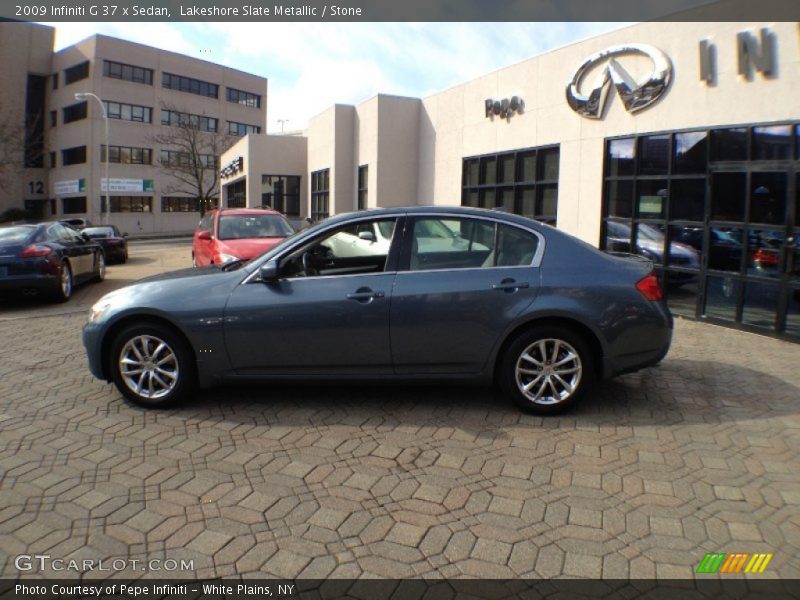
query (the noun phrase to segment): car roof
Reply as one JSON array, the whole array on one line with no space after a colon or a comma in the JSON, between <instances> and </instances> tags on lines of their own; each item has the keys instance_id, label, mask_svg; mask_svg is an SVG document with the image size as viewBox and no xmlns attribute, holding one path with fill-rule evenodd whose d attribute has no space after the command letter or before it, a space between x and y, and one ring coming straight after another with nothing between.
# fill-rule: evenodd
<instances>
[{"instance_id":1,"label":"car roof","mask_svg":"<svg viewBox=\"0 0 800 600\"><path fill-rule=\"evenodd\" d=\"M221 209L215 209L220 216L225 215L249 215L264 214L283 215L278 211L271 209L243 208L225 208Z\"/></svg>"},{"instance_id":2,"label":"car roof","mask_svg":"<svg viewBox=\"0 0 800 600\"><path fill-rule=\"evenodd\" d=\"M385 208L374 208L346 213L341 213L327 219L332 222L349 219L358 216L368 216L396 215L401 212L409 215L434 213L439 214L451 214L455 216L464 216L487 217L519 224L529 227L533 225L541 227L548 227L547 225L532 219L501 210L458 206L429 205L425 206L415 205L416 206Z\"/></svg>"}]
</instances>

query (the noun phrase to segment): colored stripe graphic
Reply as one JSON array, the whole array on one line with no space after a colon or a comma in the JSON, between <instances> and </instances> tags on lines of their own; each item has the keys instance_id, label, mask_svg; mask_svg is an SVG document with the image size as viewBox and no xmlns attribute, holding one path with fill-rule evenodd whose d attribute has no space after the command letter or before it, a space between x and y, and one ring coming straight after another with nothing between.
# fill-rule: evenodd
<instances>
[{"instance_id":1,"label":"colored stripe graphic","mask_svg":"<svg viewBox=\"0 0 800 600\"><path fill-rule=\"evenodd\" d=\"M763 573L767 566L773 556L771 553L761 553L759 554L754 554L748 564L744 571L746 573Z\"/></svg>"},{"instance_id":2,"label":"colored stripe graphic","mask_svg":"<svg viewBox=\"0 0 800 600\"><path fill-rule=\"evenodd\" d=\"M758 553L754 554L746 553L707 553L696 570L697 573L713 574L716 573L735 574L742 573L763 573L774 555L771 553Z\"/></svg>"},{"instance_id":3,"label":"colored stripe graphic","mask_svg":"<svg viewBox=\"0 0 800 600\"><path fill-rule=\"evenodd\" d=\"M699 573L716 573L726 556L726 553L707 553L695 572Z\"/></svg>"}]
</instances>

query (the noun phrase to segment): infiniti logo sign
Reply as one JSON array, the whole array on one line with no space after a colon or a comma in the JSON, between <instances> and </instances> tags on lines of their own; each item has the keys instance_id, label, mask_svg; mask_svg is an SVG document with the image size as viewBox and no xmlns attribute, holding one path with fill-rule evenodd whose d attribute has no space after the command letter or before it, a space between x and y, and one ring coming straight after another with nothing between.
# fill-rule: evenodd
<instances>
[{"instance_id":1,"label":"infiniti logo sign","mask_svg":"<svg viewBox=\"0 0 800 600\"><path fill-rule=\"evenodd\" d=\"M583 117L594 119L601 119L605 113L609 90L613 84L627 111L631 113L635 113L649 106L658 100L668 88L672 77L672 65L668 57L660 50L652 46L643 44L630 44L611 47L588 58L576 71L566 90L567 102L572 109ZM638 55L648 57L652 64L651 74L645 81L639 82L634 80L617 59L628 55ZM592 89L586 93L581 92L583 81L587 73L597 66L606 63Z\"/></svg>"}]
</instances>

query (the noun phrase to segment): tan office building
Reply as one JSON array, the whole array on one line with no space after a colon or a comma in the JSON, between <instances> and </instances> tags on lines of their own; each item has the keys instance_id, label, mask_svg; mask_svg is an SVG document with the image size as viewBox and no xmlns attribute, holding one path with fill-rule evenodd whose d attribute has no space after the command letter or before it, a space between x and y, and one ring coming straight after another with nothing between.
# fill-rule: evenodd
<instances>
[{"instance_id":1,"label":"tan office building","mask_svg":"<svg viewBox=\"0 0 800 600\"><path fill-rule=\"evenodd\" d=\"M636 252L652 258L661 274L670 305L676 313L800 340L800 63L800 40L796 23L641 23L540 55L422 99L379 95L356 106L337 105L314 117L301 136L248 136L223 155L222 199L238 205L274 205L295 218L314 218L363 208L427 204L497 207L545 221L604 249Z\"/></svg>"},{"instance_id":2,"label":"tan office building","mask_svg":"<svg viewBox=\"0 0 800 600\"><path fill-rule=\"evenodd\" d=\"M107 221L130 233L192 231L199 217L197 186L174 174L168 164L185 162L187 153L181 150L180 123L189 121L203 130L204 187L213 186L213 174L218 171L218 157L209 149L233 143L237 137L266 130L267 79L186 56L98 34L54 53L52 29L38 24L0 23L0 49L4 55L2 81L12 83L0 89L0 103L8 120L23 129L28 164L18 160L2 178L13 183L1 194L0 211L10 207L23 207L41 218L87 218L96 223ZM102 111L108 114L108 142ZM109 186L104 185L107 165Z\"/></svg>"}]
</instances>

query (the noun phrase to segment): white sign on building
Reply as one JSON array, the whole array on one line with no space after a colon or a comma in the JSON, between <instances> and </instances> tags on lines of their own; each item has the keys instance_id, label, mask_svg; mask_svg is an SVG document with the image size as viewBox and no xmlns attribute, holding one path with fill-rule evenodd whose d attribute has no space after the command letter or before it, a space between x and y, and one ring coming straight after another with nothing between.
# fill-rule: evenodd
<instances>
[{"instance_id":1,"label":"white sign on building","mask_svg":"<svg viewBox=\"0 0 800 600\"><path fill-rule=\"evenodd\" d=\"M101 178L101 191L104 192L108 191L113 192L154 192L154 183L152 179L136 179L114 178L110 178L110 190L107 190L106 178Z\"/></svg>"}]
</instances>

